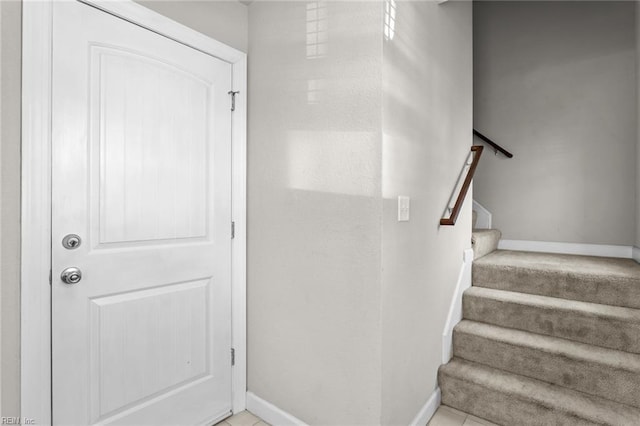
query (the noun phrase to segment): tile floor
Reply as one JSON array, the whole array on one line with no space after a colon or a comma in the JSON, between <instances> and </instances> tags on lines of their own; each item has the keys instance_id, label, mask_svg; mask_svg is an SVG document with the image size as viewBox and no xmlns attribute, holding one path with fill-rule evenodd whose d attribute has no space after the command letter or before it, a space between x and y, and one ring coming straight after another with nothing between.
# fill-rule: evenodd
<instances>
[{"instance_id":1,"label":"tile floor","mask_svg":"<svg viewBox=\"0 0 640 426\"><path fill-rule=\"evenodd\" d=\"M436 412L430 421L427 426L498 426L488 421L463 412L447 406L441 405Z\"/></svg>"},{"instance_id":2,"label":"tile floor","mask_svg":"<svg viewBox=\"0 0 640 426\"><path fill-rule=\"evenodd\" d=\"M441 405L436 412L430 421L427 426L498 426L493 423L468 414L460 411L453 408ZM214 426L270 426L269 424L247 411L244 411L226 419Z\"/></svg>"},{"instance_id":3,"label":"tile floor","mask_svg":"<svg viewBox=\"0 0 640 426\"><path fill-rule=\"evenodd\" d=\"M270 426L270 425L254 415L247 411L243 411L230 417L215 425L216 426Z\"/></svg>"}]
</instances>

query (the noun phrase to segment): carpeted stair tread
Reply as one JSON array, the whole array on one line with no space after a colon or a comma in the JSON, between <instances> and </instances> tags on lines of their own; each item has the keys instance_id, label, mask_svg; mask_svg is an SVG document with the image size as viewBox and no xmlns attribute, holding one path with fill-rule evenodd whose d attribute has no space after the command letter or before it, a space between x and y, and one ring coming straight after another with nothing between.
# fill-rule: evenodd
<instances>
[{"instance_id":1,"label":"carpeted stair tread","mask_svg":"<svg viewBox=\"0 0 640 426\"><path fill-rule=\"evenodd\" d=\"M496 229L474 229L472 232L472 246L474 253L474 260L479 259L497 250L498 244L501 238L501 232Z\"/></svg>"},{"instance_id":2,"label":"carpeted stair tread","mask_svg":"<svg viewBox=\"0 0 640 426\"><path fill-rule=\"evenodd\" d=\"M640 355L626 352L603 348L553 337L467 320L463 320L455 327L453 340L455 357L460 358L528 377L637 407L640 407Z\"/></svg>"},{"instance_id":3,"label":"carpeted stair tread","mask_svg":"<svg viewBox=\"0 0 640 426\"><path fill-rule=\"evenodd\" d=\"M471 287L463 294L463 317L467 319L566 339L598 346L636 353L640 353L640 310L578 301L566 300L551 297L519 293L480 287Z\"/></svg>"},{"instance_id":4,"label":"carpeted stair tread","mask_svg":"<svg viewBox=\"0 0 640 426\"><path fill-rule=\"evenodd\" d=\"M561 254L540 253L502 250L497 250L477 260L473 263L473 285L478 286L525 293L618 306L640 308L640 264L630 259L609 258Z\"/></svg>"},{"instance_id":5,"label":"carpeted stair tread","mask_svg":"<svg viewBox=\"0 0 640 426\"><path fill-rule=\"evenodd\" d=\"M440 367L438 375L442 393L442 403L496 423L508 426L517 425L521 426L564 425L600 425L637 426L640 421L640 409L560 387L537 380L517 375L475 363L454 358L451 362Z\"/></svg>"}]
</instances>

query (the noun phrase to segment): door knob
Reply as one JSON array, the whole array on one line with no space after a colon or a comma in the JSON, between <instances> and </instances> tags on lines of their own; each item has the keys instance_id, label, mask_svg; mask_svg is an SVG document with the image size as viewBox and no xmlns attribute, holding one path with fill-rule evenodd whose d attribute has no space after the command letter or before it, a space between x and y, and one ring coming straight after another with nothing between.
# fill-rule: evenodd
<instances>
[{"instance_id":1,"label":"door knob","mask_svg":"<svg viewBox=\"0 0 640 426\"><path fill-rule=\"evenodd\" d=\"M79 282L82 278L82 274L81 270L75 267L69 267L64 270L61 274L61 279L64 283L69 284L75 284Z\"/></svg>"}]
</instances>

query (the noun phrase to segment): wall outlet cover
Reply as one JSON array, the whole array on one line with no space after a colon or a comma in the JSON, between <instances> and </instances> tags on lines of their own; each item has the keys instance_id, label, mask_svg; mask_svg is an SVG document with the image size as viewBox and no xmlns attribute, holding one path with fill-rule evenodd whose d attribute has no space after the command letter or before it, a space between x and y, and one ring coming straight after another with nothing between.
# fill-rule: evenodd
<instances>
[{"instance_id":1,"label":"wall outlet cover","mask_svg":"<svg viewBox=\"0 0 640 426\"><path fill-rule=\"evenodd\" d=\"M410 196L398 196L398 221L400 222L405 221L409 221L410 217Z\"/></svg>"}]
</instances>

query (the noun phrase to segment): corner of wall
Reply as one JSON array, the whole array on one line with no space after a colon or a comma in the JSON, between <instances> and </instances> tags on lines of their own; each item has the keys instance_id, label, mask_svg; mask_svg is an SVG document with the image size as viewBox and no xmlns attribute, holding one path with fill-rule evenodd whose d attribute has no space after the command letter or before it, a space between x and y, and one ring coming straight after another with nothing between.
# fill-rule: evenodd
<instances>
[{"instance_id":1,"label":"corner of wall","mask_svg":"<svg viewBox=\"0 0 640 426\"><path fill-rule=\"evenodd\" d=\"M456 226L440 226L439 221L450 199L472 144L472 6L470 2L449 2L443 5L433 2L396 2L395 15L388 14L386 22L395 23L383 33L383 153L382 182L384 205L383 211L382 340L382 424L409 424L437 387L437 372L442 360L442 352L438 350L443 340L442 331L460 273L463 252L471 243L472 196L468 194ZM397 221L397 200L400 195L411 196L411 213L409 222Z\"/></svg>"},{"instance_id":2,"label":"corner of wall","mask_svg":"<svg viewBox=\"0 0 640 426\"><path fill-rule=\"evenodd\" d=\"M436 388L436 390L431 394L429 398L412 421L409 426L422 426L428 423L435 413L441 403L441 392L440 388Z\"/></svg>"}]
</instances>

